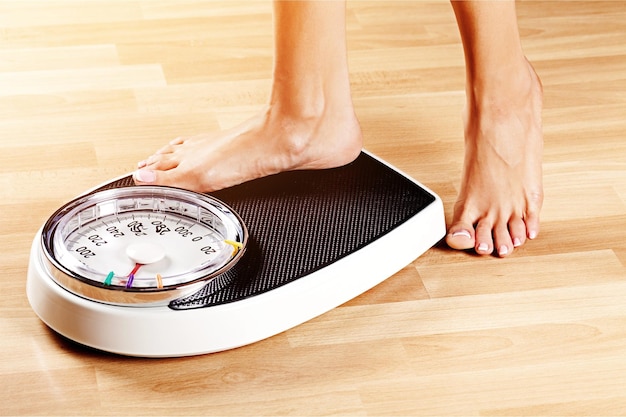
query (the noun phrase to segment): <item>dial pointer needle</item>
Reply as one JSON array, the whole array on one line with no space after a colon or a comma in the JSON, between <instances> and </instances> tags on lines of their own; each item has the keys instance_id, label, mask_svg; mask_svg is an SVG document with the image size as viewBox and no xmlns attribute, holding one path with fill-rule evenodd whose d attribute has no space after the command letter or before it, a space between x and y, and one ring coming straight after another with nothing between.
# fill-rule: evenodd
<instances>
[{"instance_id":1,"label":"dial pointer needle","mask_svg":"<svg viewBox=\"0 0 626 417\"><path fill-rule=\"evenodd\" d=\"M126 288L128 289L132 287L132 284L136 273L143 264L141 264L137 263L134 268L130 273L128 276L128 280L126 284Z\"/></svg>"}]
</instances>

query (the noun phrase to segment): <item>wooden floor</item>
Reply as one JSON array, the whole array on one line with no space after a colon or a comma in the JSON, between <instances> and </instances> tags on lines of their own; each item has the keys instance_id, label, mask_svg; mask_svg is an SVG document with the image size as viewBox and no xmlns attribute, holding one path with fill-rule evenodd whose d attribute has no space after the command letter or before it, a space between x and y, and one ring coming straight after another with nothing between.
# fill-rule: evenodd
<instances>
[{"instance_id":1,"label":"wooden floor","mask_svg":"<svg viewBox=\"0 0 626 417\"><path fill-rule=\"evenodd\" d=\"M626 9L622 1L524 1L517 4L524 48L543 80L545 89L545 200L541 235L506 259L482 258L437 246L379 286L339 308L277 336L236 350L196 357L164 360L119 357L82 348L55 335L32 312L25 293L29 248L36 231L54 210L82 191L133 169L136 162L176 136L226 128L256 112L266 102L272 66L271 2L267 1L0 1L0 248L0 415L626 415ZM457 192L463 151L460 114L464 99L462 51L451 8L446 1L349 1L348 20L349 55L355 105L365 133L366 148L423 182L442 197L448 217Z\"/></svg>"}]
</instances>

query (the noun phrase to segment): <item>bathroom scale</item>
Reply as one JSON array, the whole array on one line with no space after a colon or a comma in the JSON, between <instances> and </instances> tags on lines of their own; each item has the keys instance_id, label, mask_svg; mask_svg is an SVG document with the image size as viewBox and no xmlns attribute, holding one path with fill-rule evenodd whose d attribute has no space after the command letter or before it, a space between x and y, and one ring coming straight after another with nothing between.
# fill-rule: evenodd
<instances>
[{"instance_id":1,"label":"bathroom scale","mask_svg":"<svg viewBox=\"0 0 626 417\"><path fill-rule=\"evenodd\" d=\"M369 290L418 258L445 235L444 209L440 198L421 184L365 150L354 162L338 168L284 172L208 194L161 186L135 186L131 176L123 176L88 191L59 208L38 231L32 243L27 279L27 297L34 311L47 326L68 339L93 348L122 355L146 357L176 357L216 352L247 345L277 334L320 315Z\"/></svg>"}]
</instances>

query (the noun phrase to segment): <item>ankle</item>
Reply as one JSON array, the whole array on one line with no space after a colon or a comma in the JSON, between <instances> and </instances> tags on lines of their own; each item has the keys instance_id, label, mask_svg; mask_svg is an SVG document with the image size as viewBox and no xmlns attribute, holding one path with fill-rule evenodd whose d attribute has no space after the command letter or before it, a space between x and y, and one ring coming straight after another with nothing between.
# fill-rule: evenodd
<instances>
[{"instance_id":1,"label":"ankle","mask_svg":"<svg viewBox=\"0 0 626 417\"><path fill-rule=\"evenodd\" d=\"M342 165L351 161L357 157L362 147L362 132L351 101L347 105L339 106L337 102L322 96L319 102L307 101L302 105L286 100L276 100L267 107L264 116L264 131L273 131L274 144L278 147L276 153L283 157L285 166L303 166L316 169L317 165L308 166L309 163L322 163L319 167L323 168Z\"/></svg>"},{"instance_id":2,"label":"ankle","mask_svg":"<svg viewBox=\"0 0 626 417\"><path fill-rule=\"evenodd\" d=\"M310 71L299 71L287 72L278 68L274 70L270 101L270 105L279 108L286 114L292 115L297 118L321 118L327 111L340 112L352 108L351 89L346 62L345 66L337 65L330 65L329 67Z\"/></svg>"},{"instance_id":3,"label":"ankle","mask_svg":"<svg viewBox=\"0 0 626 417\"><path fill-rule=\"evenodd\" d=\"M470 109L490 110L496 113L507 113L507 109L511 109L535 101L541 102L543 93L541 82L530 62L524 56L522 60L512 65L502 66L488 73L483 73L474 77L468 77L467 88L467 101Z\"/></svg>"}]
</instances>

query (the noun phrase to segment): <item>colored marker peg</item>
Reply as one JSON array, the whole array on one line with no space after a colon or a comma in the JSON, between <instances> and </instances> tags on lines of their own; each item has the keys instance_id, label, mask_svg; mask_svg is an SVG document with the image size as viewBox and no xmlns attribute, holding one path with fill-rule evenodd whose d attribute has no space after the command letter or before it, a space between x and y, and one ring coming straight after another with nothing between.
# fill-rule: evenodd
<instances>
[{"instance_id":1,"label":"colored marker peg","mask_svg":"<svg viewBox=\"0 0 626 417\"><path fill-rule=\"evenodd\" d=\"M236 255L243 247L242 243L233 241L231 240L224 240L224 243L233 246L233 251L231 255L232 256Z\"/></svg>"}]
</instances>

